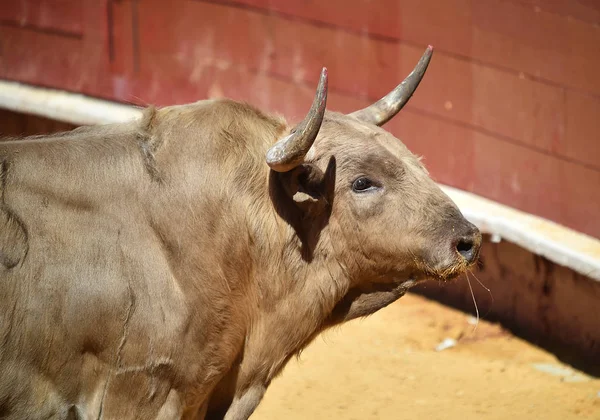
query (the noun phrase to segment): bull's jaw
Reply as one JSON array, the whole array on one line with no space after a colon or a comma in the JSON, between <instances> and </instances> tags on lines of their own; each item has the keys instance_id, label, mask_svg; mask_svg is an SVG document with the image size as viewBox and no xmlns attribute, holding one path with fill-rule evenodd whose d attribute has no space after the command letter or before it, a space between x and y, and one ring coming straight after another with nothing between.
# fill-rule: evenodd
<instances>
[{"instance_id":1,"label":"bull's jaw","mask_svg":"<svg viewBox=\"0 0 600 420\"><path fill-rule=\"evenodd\" d=\"M332 314L332 320L336 323L344 322L359 317L370 315L394 302L404 295L410 288L429 279L435 279L443 281L451 281L464 273L467 269L473 265L469 265L459 262L454 266L443 271L439 271L428 270L418 275L413 273L406 277L406 275L398 275L391 282L377 283L372 283L368 286L368 290L351 289L335 307Z\"/></svg>"},{"instance_id":2,"label":"bull's jaw","mask_svg":"<svg viewBox=\"0 0 600 420\"><path fill-rule=\"evenodd\" d=\"M405 294L411 288L418 284L431 279L446 282L454 280L476 264L467 264L465 260L457 256L456 260L450 265L434 269L422 262L412 269L415 271L408 271L406 267L382 276L376 280L372 280L350 289L336 305L330 317L333 325L359 317L370 315L394 302Z\"/></svg>"},{"instance_id":3,"label":"bull's jaw","mask_svg":"<svg viewBox=\"0 0 600 420\"><path fill-rule=\"evenodd\" d=\"M328 324L333 325L337 324L357 318L370 315L394 302L404 295L409 289L418 283L418 279L410 278L399 281L384 283L374 283L370 284L368 290L362 290L358 288L351 289L335 306L330 317Z\"/></svg>"}]
</instances>

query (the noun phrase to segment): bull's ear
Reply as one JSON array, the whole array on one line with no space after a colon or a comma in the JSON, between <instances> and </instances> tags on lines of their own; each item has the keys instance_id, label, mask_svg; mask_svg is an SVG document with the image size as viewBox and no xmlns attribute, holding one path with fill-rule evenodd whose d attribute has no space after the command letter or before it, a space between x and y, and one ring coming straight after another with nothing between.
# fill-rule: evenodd
<instances>
[{"instance_id":1,"label":"bull's ear","mask_svg":"<svg viewBox=\"0 0 600 420\"><path fill-rule=\"evenodd\" d=\"M299 209L306 213L313 214L317 214L324 210L332 200L334 184L335 162L332 157L325 172L313 163L304 163L284 174L283 186L286 193L293 201Z\"/></svg>"}]
</instances>

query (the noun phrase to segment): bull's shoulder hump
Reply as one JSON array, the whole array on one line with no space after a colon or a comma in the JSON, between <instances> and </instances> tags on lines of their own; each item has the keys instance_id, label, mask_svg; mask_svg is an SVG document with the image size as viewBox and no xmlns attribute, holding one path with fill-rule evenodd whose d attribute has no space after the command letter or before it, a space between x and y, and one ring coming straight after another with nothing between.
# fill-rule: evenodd
<instances>
[{"instance_id":1,"label":"bull's shoulder hump","mask_svg":"<svg viewBox=\"0 0 600 420\"><path fill-rule=\"evenodd\" d=\"M221 123L227 123L233 121L245 123L252 121L274 127L279 128L285 127L287 123L283 117L279 115L267 113L248 103L225 98L204 100L188 104L171 106L159 109L159 117L169 121L174 121L185 124L186 119L191 119L202 122L210 126Z\"/></svg>"}]
</instances>

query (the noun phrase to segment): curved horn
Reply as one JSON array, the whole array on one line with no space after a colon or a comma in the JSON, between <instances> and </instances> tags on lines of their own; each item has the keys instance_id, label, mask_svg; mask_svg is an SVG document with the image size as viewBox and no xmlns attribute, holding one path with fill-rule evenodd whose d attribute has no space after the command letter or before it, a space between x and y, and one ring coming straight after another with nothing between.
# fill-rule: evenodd
<instances>
[{"instance_id":1,"label":"curved horn","mask_svg":"<svg viewBox=\"0 0 600 420\"><path fill-rule=\"evenodd\" d=\"M433 48L430 44L414 69L405 80L400 83L395 89L373 104L363 109L354 112L350 114L360 120L380 126L387 122L399 112L411 97L422 79L432 56Z\"/></svg>"},{"instance_id":2,"label":"curved horn","mask_svg":"<svg viewBox=\"0 0 600 420\"><path fill-rule=\"evenodd\" d=\"M322 122L326 107L328 79L327 76L327 69L324 67L322 71L314 100L310 109L304 120L293 130L291 134L281 139L269 149L266 155L267 164L274 170L278 172L286 172L296 167L302 163L306 154L309 150L317 136Z\"/></svg>"}]
</instances>

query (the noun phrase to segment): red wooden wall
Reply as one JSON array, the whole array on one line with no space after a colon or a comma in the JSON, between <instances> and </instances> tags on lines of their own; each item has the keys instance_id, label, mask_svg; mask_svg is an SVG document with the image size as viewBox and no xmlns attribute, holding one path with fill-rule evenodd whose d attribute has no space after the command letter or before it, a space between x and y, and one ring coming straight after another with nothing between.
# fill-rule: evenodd
<instances>
[{"instance_id":1,"label":"red wooden wall","mask_svg":"<svg viewBox=\"0 0 600 420\"><path fill-rule=\"evenodd\" d=\"M329 108L347 112L363 106L392 89L410 70L429 43L437 48L427 76L408 107L386 127L417 153L422 154L435 179L561 223L600 238L600 2L591 0L238 0L6 0L0 8L0 77L60 88L131 103L164 105L220 96L242 99L298 120L310 105L321 66L328 66L330 78Z\"/></svg>"}]
</instances>

